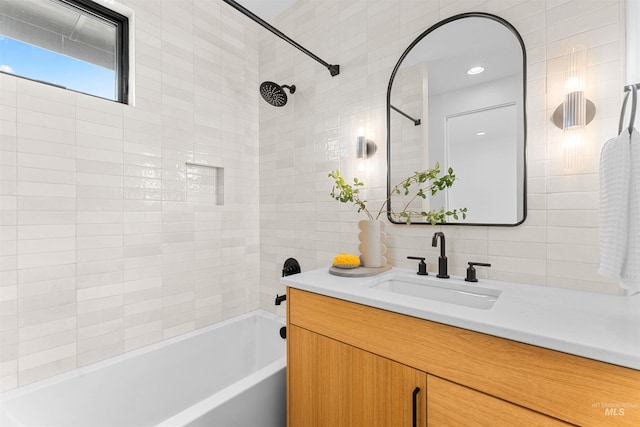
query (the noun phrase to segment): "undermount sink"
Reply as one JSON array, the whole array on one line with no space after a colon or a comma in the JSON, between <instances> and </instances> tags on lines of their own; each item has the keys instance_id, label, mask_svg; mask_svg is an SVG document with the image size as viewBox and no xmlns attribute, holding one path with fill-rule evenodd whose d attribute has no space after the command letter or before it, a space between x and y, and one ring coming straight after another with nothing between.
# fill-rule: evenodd
<instances>
[{"instance_id":1,"label":"undermount sink","mask_svg":"<svg viewBox=\"0 0 640 427\"><path fill-rule=\"evenodd\" d=\"M372 289L387 292L432 300L474 308L481 309L490 309L500 296L501 291L482 287L474 285L469 285L457 283L450 279L440 279L429 276L419 276L413 277L402 274L395 275L391 274L380 277L373 281L363 285Z\"/></svg>"}]
</instances>

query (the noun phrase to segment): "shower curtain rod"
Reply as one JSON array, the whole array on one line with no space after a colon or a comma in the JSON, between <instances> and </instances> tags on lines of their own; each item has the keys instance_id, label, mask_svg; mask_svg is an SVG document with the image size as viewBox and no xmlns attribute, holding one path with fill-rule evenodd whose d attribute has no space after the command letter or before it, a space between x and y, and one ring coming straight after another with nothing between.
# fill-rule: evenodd
<instances>
[{"instance_id":1,"label":"shower curtain rod","mask_svg":"<svg viewBox=\"0 0 640 427\"><path fill-rule=\"evenodd\" d=\"M421 124L421 120L419 119L415 119L407 114L396 107L392 105L390 105L390 108L407 118L412 121L413 121L415 126L417 126Z\"/></svg>"},{"instance_id":2,"label":"shower curtain rod","mask_svg":"<svg viewBox=\"0 0 640 427\"><path fill-rule=\"evenodd\" d=\"M287 36L283 33L244 7L233 0L222 0L226 3L234 8L260 25L274 34L287 42L318 62L327 68L332 76L338 75L340 71L340 66L330 64L324 61Z\"/></svg>"}]
</instances>

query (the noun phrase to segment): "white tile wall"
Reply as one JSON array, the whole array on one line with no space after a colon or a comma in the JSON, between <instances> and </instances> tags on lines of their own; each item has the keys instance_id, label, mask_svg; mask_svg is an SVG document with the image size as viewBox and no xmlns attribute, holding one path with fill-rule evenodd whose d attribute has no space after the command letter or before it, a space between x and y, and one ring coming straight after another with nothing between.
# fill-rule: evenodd
<instances>
[{"instance_id":1,"label":"white tile wall","mask_svg":"<svg viewBox=\"0 0 640 427\"><path fill-rule=\"evenodd\" d=\"M136 12L136 99L134 108L0 74L0 392L194 329L260 306L273 311L273 296L284 291L278 283L284 259L295 256L305 270L328 265L337 251L357 252L356 212L330 199L328 172L339 167L347 175L356 175L354 132L360 122L378 142L379 151L358 176L370 183L369 200L385 198L385 101L388 78L402 50L424 29L448 15L473 10L498 14L513 23L524 37L528 55L528 218L516 228L446 227L451 273L462 274L468 260L489 261L494 267L478 272L483 277L616 293L616 284L597 276L597 157L604 140L615 133L621 96L624 43L622 0L451 0L443 1L377 0L301 0L277 19L276 25L311 51L342 67L340 76L331 78L327 70L220 2L205 0L120 0ZM561 133L548 120L561 98L561 62L565 48L580 42L589 48L589 95L599 109L590 129L581 169L568 174L559 165ZM413 268L406 255L427 255L433 270L436 251L429 245L431 234L441 228L388 226L389 256L394 265ZM224 167L223 205L210 199L209 186L195 186L198 176L187 165ZM299 87L285 107L273 108L260 100L257 88L264 79Z\"/></svg>"},{"instance_id":2,"label":"white tile wall","mask_svg":"<svg viewBox=\"0 0 640 427\"><path fill-rule=\"evenodd\" d=\"M496 14L510 21L522 35L527 49L528 187L528 217L519 227L434 227L389 225L387 229L389 253L393 265L414 268L414 262L405 260L408 255L427 256L430 270L436 269L437 252L429 243L433 231L445 231L451 273L463 275L468 260L491 262L493 267L478 272L483 277L618 294L618 284L597 275L598 255L598 157L604 141L615 134L622 97L624 58L624 3L617 0L531 0L419 1L397 0L324 1L302 0L278 18L276 25L324 60L342 65L340 76L331 77L322 66L267 34L261 38L260 79L297 85L298 90L287 106L277 109L260 102L260 166L262 302L265 307L272 306L272 296L285 290L278 285L281 263L291 255L300 261L303 271L329 265L337 252L357 252L357 220L362 219L353 209L330 200L331 183L326 174L337 167L348 177L357 176L369 184L368 200L384 199L386 149L385 108L387 81L400 54L417 35L441 19L461 12L480 11ZM597 106L597 116L589 126L580 169L566 172L562 164L562 133L549 119L562 98L563 53L572 45L580 43L588 46L588 96ZM365 172L358 172L355 156L356 123L364 122L377 135L378 151ZM313 144L315 151L302 158L293 154Z\"/></svg>"},{"instance_id":3,"label":"white tile wall","mask_svg":"<svg viewBox=\"0 0 640 427\"><path fill-rule=\"evenodd\" d=\"M205 0L122 0L123 4L135 10L136 84L136 108L0 74L0 392L176 335L258 307L258 202L257 197L258 141L257 92L252 89L258 86L258 29L222 3ZM187 175L187 163L224 168L227 177L221 201L211 199L210 182Z\"/></svg>"}]
</instances>

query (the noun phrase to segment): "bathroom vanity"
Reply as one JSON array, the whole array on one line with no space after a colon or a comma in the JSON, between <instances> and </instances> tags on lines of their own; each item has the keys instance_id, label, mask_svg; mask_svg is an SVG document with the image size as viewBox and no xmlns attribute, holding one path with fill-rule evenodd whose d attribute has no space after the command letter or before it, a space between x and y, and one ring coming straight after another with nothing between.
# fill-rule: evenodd
<instances>
[{"instance_id":1,"label":"bathroom vanity","mask_svg":"<svg viewBox=\"0 0 640 427\"><path fill-rule=\"evenodd\" d=\"M349 426L572 425L640 425L640 312L629 298L485 280L471 286L458 278L415 277L415 272L395 268L373 278L348 278L332 276L322 269L283 278L282 283L288 286L287 303L288 334L287 338L288 426Z\"/></svg>"}]
</instances>

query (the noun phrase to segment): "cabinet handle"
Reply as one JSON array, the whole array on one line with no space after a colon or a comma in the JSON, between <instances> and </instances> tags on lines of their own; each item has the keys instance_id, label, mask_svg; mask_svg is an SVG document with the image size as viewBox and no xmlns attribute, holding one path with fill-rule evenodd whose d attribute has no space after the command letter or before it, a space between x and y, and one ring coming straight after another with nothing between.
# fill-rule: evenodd
<instances>
[{"instance_id":1,"label":"cabinet handle","mask_svg":"<svg viewBox=\"0 0 640 427\"><path fill-rule=\"evenodd\" d=\"M412 402L412 425L413 427L417 427L417 396L420 391L420 387L416 387L413 391Z\"/></svg>"}]
</instances>

